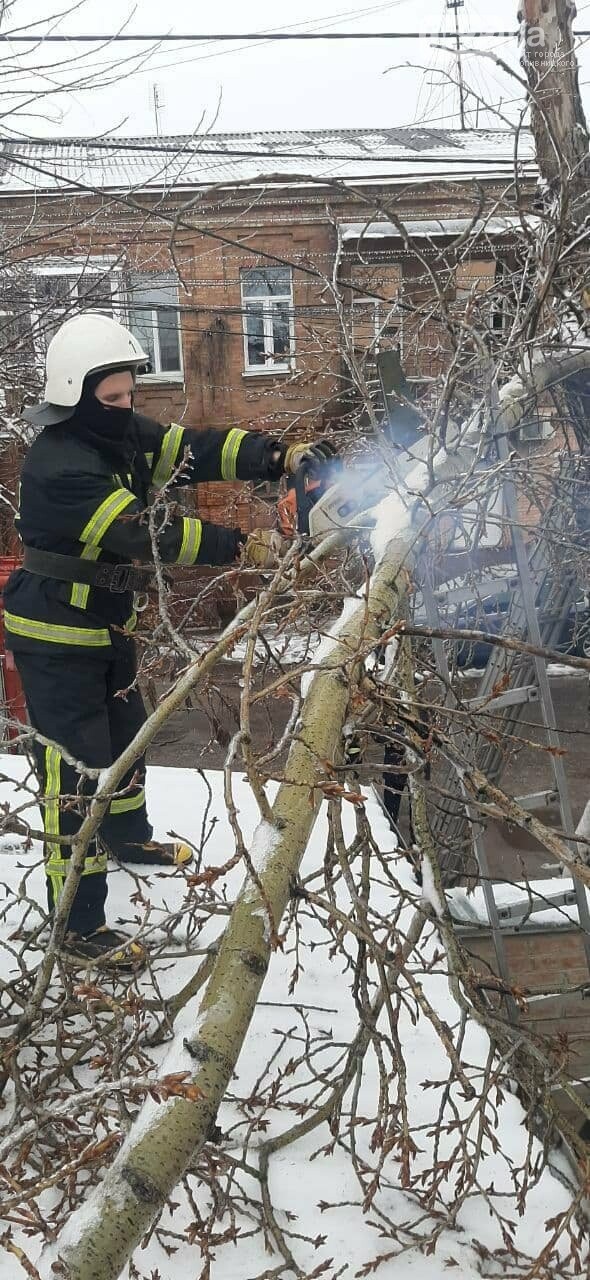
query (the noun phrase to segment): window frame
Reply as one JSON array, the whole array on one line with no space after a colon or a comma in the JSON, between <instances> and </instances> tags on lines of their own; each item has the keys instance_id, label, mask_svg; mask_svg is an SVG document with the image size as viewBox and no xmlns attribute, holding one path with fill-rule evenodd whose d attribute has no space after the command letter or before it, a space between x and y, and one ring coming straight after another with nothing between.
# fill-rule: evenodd
<instances>
[{"instance_id":1,"label":"window frame","mask_svg":"<svg viewBox=\"0 0 590 1280\"><path fill-rule=\"evenodd\" d=\"M276 267L282 271L289 270L290 289L288 294L248 295L245 291L245 277L248 272L260 272L266 268L258 266L241 267L240 274L241 308L243 333L244 367L242 373L243 378L291 374L295 369L295 327L293 281L293 272L291 267ZM262 313L265 363L261 365L250 364L248 345L249 338L246 321L249 306L261 307ZM272 310L273 304L286 303L288 308L289 334L289 349L288 358L279 362L274 355L274 336Z\"/></svg>"},{"instance_id":2,"label":"window frame","mask_svg":"<svg viewBox=\"0 0 590 1280\"><path fill-rule=\"evenodd\" d=\"M553 415L544 410L539 410L532 414L519 425L519 438L521 445L539 445L550 439L554 431Z\"/></svg>"},{"instance_id":3,"label":"window frame","mask_svg":"<svg viewBox=\"0 0 590 1280\"><path fill-rule=\"evenodd\" d=\"M404 340L403 311L402 305L403 291L403 273L401 263L383 262L377 260L364 264L352 262L350 277L350 335L354 352L365 361L374 364L381 350L384 340L396 346L403 356ZM397 291L395 301L376 296L384 286L377 281L374 292L362 293L363 286L370 289L370 281L358 279L362 275L378 275L380 271L391 271ZM356 320L356 316L363 308L371 313L372 342L366 348L359 340L359 330L363 324L367 326L367 318ZM396 332L394 336L387 331L391 326L395 317Z\"/></svg>"},{"instance_id":4,"label":"window frame","mask_svg":"<svg viewBox=\"0 0 590 1280\"><path fill-rule=\"evenodd\" d=\"M120 259L112 256L94 255L85 257L49 258L43 261L37 260L28 267L33 283L37 278L52 277L66 277L76 283L89 276L102 276L109 282L112 301L113 316L124 323L124 307L120 300L122 296L123 272ZM43 312L38 305L36 296L31 310L31 323L32 339L36 360L42 368L45 362L46 348L41 327ZM69 314L67 307L57 307L48 309L53 314L62 318ZM76 301L80 297L76 290Z\"/></svg>"},{"instance_id":5,"label":"window frame","mask_svg":"<svg viewBox=\"0 0 590 1280\"><path fill-rule=\"evenodd\" d=\"M128 328L132 305L132 293L129 282L132 275L170 275L171 283L178 284L174 273L131 271L128 264L122 261L120 256L94 254L90 256L79 257L49 258L43 261L37 260L28 267L32 278L58 276L70 278L76 285L78 281L82 284L91 276L101 276L109 283L113 317ZM165 372L157 369L137 376L139 384L174 383L184 384L184 359L180 307L176 308L179 357L179 370ZM44 363L46 350L41 331L42 311L33 305L31 309L32 340L36 359L41 367ZM154 354L160 362L160 347L158 326L156 322L153 327L154 337ZM69 314L67 308L55 306L51 312L57 316ZM80 295L76 287L76 301ZM159 309L153 307L152 314Z\"/></svg>"},{"instance_id":6,"label":"window frame","mask_svg":"<svg viewBox=\"0 0 590 1280\"><path fill-rule=\"evenodd\" d=\"M183 335L180 306L173 308L176 312L176 330L178 338L179 364L179 369L172 371L164 371L160 369L154 369L149 372L138 375L137 380L140 384L169 383L184 383L184 366ZM123 288L126 301L127 322L130 328L129 320L130 314L133 308L131 280L132 276L141 276L147 279L151 276L158 277L169 276L171 284L176 288L176 294L178 299L178 279L173 272L151 272L128 268L123 274ZM158 306L151 308L154 349L154 356L160 364L161 358L159 328L157 321L153 321L154 314L157 318Z\"/></svg>"},{"instance_id":7,"label":"window frame","mask_svg":"<svg viewBox=\"0 0 590 1280\"><path fill-rule=\"evenodd\" d=\"M501 259L491 256L486 258L478 257L470 258L466 257L456 264L454 271L455 279L453 304L459 317L464 316L467 304L473 296L482 298L490 292L494 293L496 287L501 286L506 273L506 263ZM500 339L506 335L509 320L506 296L501 295L499 307L498 300L493 297L488 299L484 311L489 327L489 335ZM465 269L476 264L493 267L493 272L470 273ZM461 270L465 271L465 283L458 284ZM495 323L499 319L500 323Z\"/></svg>"}]
</instances>

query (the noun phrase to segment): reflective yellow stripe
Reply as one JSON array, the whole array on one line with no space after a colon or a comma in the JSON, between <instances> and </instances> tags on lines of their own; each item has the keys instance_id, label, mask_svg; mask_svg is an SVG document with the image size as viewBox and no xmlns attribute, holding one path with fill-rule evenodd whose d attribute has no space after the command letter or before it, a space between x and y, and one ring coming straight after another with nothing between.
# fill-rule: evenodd
<instances>
[{"instance_id":1,"label":"reflective yellow stripe","mask_svg":"<svg viewBox=\"0 0 590 1280\"><path fill-rule=\"evenodd\" d=\"M106 851L96 855L86 855L82 876L104 873L107 869L107 862L108 856ZM67 874L70 864L69 860L61 857L57 858L52 857L46 865L47 873L51 875L52 881L54 873L59 880L62 887L63 880ZM55 885L54 887L54 898L55 896Z\"/></svg>"},{"instance_id":2,"label":"reflective yellow stripe","mask_svg":"<svg viewBox=\"0 0 590 1280\"><path fill-rule=\"evenodd\" d=\"M27 638L44 642L93 647L111 646L111 641L108 629L95 629L74 627L52 624L25 618L5 612L5 625L7 630L12 633Z\"/></svg>"},{"instance_id":3,"label":"reflective yellow stripe","mask_svg":"<svg viewBox=\"0 0 590 1280\"><path fill-rule=\"evenodd\" d=\"M115 799L111 802L110 809L110 814L115 815L136 810L142 808L145 803L145 791L142 787L137 793Z\"/></svg>"},{"instance_id":4,"label":"reflective yellow stripe","mask_svg":"<svg viewBox=\"0 0 590 1280\"><path fill-rule=\"evenodd\" d=\"M88 522L81 534L79 540L97 546L113 521L119 516L126 507L136 500L135 495L126 489L122 488L111 493L98 507Z\"/></svg>"},{"instance_id":5,"label":"reflective yellow stripe","mask_svg":"<svg viewBox=\"0 0 590 1280\"><path fill-rule=\"evenodd\" d=\"M120 488L112 493L101 503L88 522L80 536L80 541L85 542L80 558L94 561L101 555L100 541L112 523L130 503L134 501L134 495L124 488ZM90 590L90 585L81 583L73 583L70 595L70 604L81 609L87 609Z\"/></svg>"},{"instance_id":6,"label":"reflective yellow stripe","mask_svg":"<svg viewBox=\"0 0 590 1280\"><path fill-rule=\"evenodd\" d=\"M199 553L202 537L202 523L199 519L183 517L183 536L180 551L175 563L183 565L190 565L194 564Z\"/></svg>"},{"instance_id":7,"label":"reflective yellow stripe","mask_svg":"<svg viewBox=\"0 0 590 1280\"><path fill-rule=\"evenodd\" d=\"M154 452L148 452L144 454L147 464L151 471L153 464L154 456Z\"/></svg>"},{"instance_id":8,"label":"reflective yellow stripe","mask_svg":"<svg viewBox=\"0 0 590 1280\"><path fill-rule=\"evenodd\" d=\"M73 583L70 598L70 603L74 606L83 609L87 608L90 589L89 584ZM80 558L88 560L97 560L101 552L101 547L86 544L83 549Z\"/></svg>"},{"instance_id":9,"label":"reflective yellow stripe","mask_svg":"<svg viewBox=\"0 0 590 1280\"><path fill-rule=\"evenodd\" d=\"M44 829L47 837L60 835L60 807L59 803L61 788L61 755L57 748L48 745L45 751ZM46 845L47 855L45 862L46 873L52 884L54 906L59 899L70 865L69 859L63 857L61 844L48 840ZM86 855L82 876L106 872L107 867L107 854L105 850L97 855Z\"/></svg>"},{"instance_id":10,"label":"reflective yellow stripe","mask_svg":"<svg viewBox=\"0 0 590 1280\"><path fill-rule=\"evenodd\" d=\"M221 458L221 479L231 481L236 479L238 453L243 439L248 433L244 430L234 428L229 431L223 446Z\"/></svg>"},{"instance_id":11,"label":"reflective yellow stripe","mask_svg":"<svg viewBox=\"0 0 590 1280\"><path fill-rule=\"evenodd\" d=\"M47 746L45 752L45 786L44 809L44 830L48 837L60 834L60 814L59 807L60 785L60 769L61 759L59 751L55 747ZM56 864L64 861L61 855L61 848L59 844L48 842L46 847L47 853L45 866L46 872L52 884L54 905L58 901L63 885L63 880L67 870L67 863L65 871L61 875Z\"/></svg>"},{"instance_id":12,"label":"reflective yellow stripe","mask_svg":"<svg viewBox=\"0 0 590 1280\"><path fill-rule=\"evenodd\" d=\"M164 436L158 461L152 476L153 484L157 486L163 486L170 478L174 470L177 458L184 436L184 429L177 424L172 424Z\"/></svg>"}]
</instances>

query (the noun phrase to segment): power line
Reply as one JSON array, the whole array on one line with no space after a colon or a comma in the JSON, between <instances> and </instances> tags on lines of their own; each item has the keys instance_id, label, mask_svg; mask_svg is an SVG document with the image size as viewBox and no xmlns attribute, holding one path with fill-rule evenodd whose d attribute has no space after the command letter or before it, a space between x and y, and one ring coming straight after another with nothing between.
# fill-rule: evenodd
<instances>
[{"instance_id":1,"label":"power line","mask_svg":"<svg viewBox=\"0 0 590 1280\"><path fill-rule=\"evenodd\" d=\"M64 34L12 35L8 33L0 33L0 42L37 44L48 43L137 43L199 42L203 43L245 41L277 42L282 41L363 40L456 40L456 31L420 31L304 32L260 32L210 33L146 33ZM464 40L515 38L520 34L518 30L498 31L464 31ZM576 38L590 37L590 30L580 30L573 33Z\"/></svg>"}]
</instances>

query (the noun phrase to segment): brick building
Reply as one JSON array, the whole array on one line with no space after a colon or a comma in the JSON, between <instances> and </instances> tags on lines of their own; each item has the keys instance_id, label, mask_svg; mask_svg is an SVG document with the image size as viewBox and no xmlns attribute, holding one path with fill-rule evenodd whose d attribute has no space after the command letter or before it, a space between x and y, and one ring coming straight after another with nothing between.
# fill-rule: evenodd
<instances>
[{"instance_id":1,"label":"brick building","mask_svg":"<svg viewBox=\"0 0 590 1280\"><path fill-rule=\"evenodd\" d=\"M146 138L0 143L0 225L6 250L0 280L0 383L9 416L38 385L46 341L62 318L77 307L101 307L125 320L150 350L151 371L139 381L138 407L164 421L175 419L197 426L230 424L306 435L343 420L354 422L364 385L371 391L376 350L399 344L407 373L423 382L443 371L449 352L448 328L436 313L439 299L464 305L470 293L489 289L510 255L520 220L518 209L534 181L533 142L523 133L516 166L511 132L408 128L206 136L197 138ZM198 496L202 516L248 526L262 517L255 498L210 484ZM5 484L14 473L14 451L7 446L3 459ZM504 322L490 311L491 330ZM7 546L8 521L0 532Z\"/></svg>"}]
</instances>

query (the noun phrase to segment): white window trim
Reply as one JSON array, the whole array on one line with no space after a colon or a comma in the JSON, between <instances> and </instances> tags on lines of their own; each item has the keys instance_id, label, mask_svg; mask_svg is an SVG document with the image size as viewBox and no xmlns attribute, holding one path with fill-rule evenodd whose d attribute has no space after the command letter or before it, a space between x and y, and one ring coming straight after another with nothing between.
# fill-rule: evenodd
<instances>
[{"instance_id":1,"label":"white window trim","mask_svg":"<svg viewBox=\"0 0 590 1280\"><path fill-rule=\"evenodd\" d=\"M243 320L244 377L250 378L274 376L276 374L292 374L295 370L295 340L294 307L292 272L290 293L266 295L247 295L242 277L241 282L241 293ZM248 335L246 325L246 310L249 304L263 308L263 333L265 352L265 365L250 365L248 355ZM289 359L278 362L274 359L273 350L272 304L287 303L289 315ZM259 269L254 267L243 270L255 270Z\"/></svg>"},{"instance_id":2,"label":"white window trim","mask_svg":"<svg viewBox=\"0 0 590 1280\"><path fill-rule=\"evenodd\" d=\"M277 366L271 366L273 365L252 367L242 370L241 376L244 380L275 377L275 376L284 378L292 375L296 372L296 368L293 358L288 365L284 364Z\"/></svg>"},{"instance_id":3,"label":"white window trim","mask_svg":"<svg viewBox=\"0 0 590 1280\"><path fill-rule=\"evenodd\" d=\"M353 347L360 352L361 348L357 348L355 338L355 309L371 307L373 315L373 328L374 340L366 350L363 349L363 354L372 359L380 354L381 342L385 335L385 330L391 325L394 318L397 323L396 340L401 352L403 353L403 313L400 306L401 298L401 288L397 299L389 305L380 299L370 295L357 294L353 297L351 317ZM381 313L386 307L385 316ZM389 334L386 340L390 340Z\"/></svg>"},{"instance_id":4,"label":"white window trim","mask_svg":"<svg viewBox=\"0 0 590 1280\"><path fill-rule=\"evenodd\" d=\"M179 357L179 370L167 372L155 370L151 372L138 375L137 380L139 384L168 383L184 384L184 358L183 353L182 330L180 319L180 309L176 308ZM154 346L154 354L160 363L160 348L159 333L157 321L152 321L152 327ZM152 308L152 318L159 308Z\"/></svg>"},{"instance_id":5,"label":"white window trim","mask_svg":"<svg viewBox=\"0 0 590 1280\"><path fill-rule=\"evenodd\" d=\"M59 276L71 277L75 282L79 279L83 281L85 276L103 276L109 279L113 313L123 324L125 316L124 307L121 301L123 290L123 271L119 257L100 255L78 257L50 258L44 261L37 260L29 269L32 277ZM39 325L42 313L34 305L31 309L31 320L33 335L33 342L36 359L42 367L45 360L45 350L40 337ZM66 309L57 307L53 309L56 315L60 313L66 315Z\"/></svg>"},{"instance_id":6,"label":"white window trim","mask_svg":"<svg viewBox=\"0 0 590 1280\"><path fill-rule=\"evenodd\" d=\"M554 420L551 415L540 413L520 426L519 432L521 444L534 444L541 443L551 438L555 428Z\"/></svg>"},{"instance_id":7,"label":"white window trim","mask_svg":"<svg viewBox=\"0 0 590 1280\"><path fill-rule=\"evenodd\" d=\"M486 294L496 289L502 284L506 274L506 263L496 259L464 259L460 265L477 262L494 264L494 275L483 273L465 277L471 283L466 283L459 286L455 285L455 308L461 303L463 315L469 301L474 298L485 299ZM500 299L488 298L485 313L489 326L489 332L502 336L506 334L509 316L506 297L502 295ZM494 327L494 318L497 314L502 316L502 326ZM477 282L485 280L485 287L480 289Z\"/></svg>"},{"instance_id":8,"label":"white window trim","mask_svg":"<svg viewBox=\"0 0 590 1280\"><path fill-rule=\"evenodd\" d=\"M116 255L91 255L58 258L49 258L44 261L36 260L29 269L32 276L66 276L83 280L85 276L96 275L108 277L111 289L113 315L123 324L128 324L130 300L125 287L125 278L129 268ZM180 310L177 309L177 324L179 348L179 369L171 372L154 371L137 376L138 383L152 385L162 383L184 385L184 359ZM36 359L43 365L45 356L40 340L38 327L41 313L32 308L31 318ZM159 361L160 355L158 327L154 324L154 345ZM56 314L61 309L55 308Z\"/></svg>"}]
</instances>

